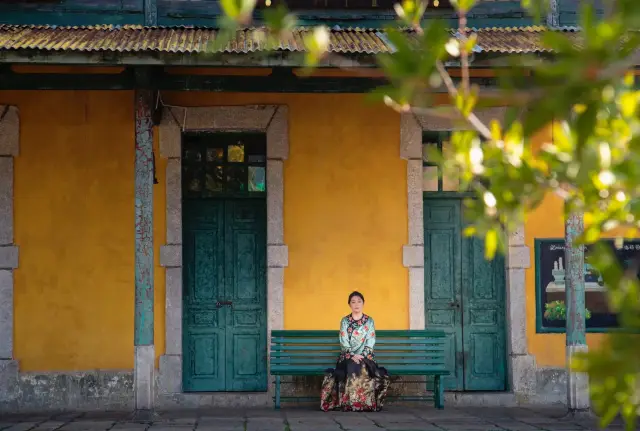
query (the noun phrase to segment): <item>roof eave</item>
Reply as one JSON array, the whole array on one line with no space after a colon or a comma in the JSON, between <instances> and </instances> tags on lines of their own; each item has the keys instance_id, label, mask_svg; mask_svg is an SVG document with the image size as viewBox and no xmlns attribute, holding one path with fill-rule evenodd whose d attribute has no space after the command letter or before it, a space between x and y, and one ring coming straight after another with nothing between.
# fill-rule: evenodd
<instances>
[{"instance_id":1,"label":"roof eave","mask_svg":"<svg viewBox=\"0 0 640 431\"><path fill-rule=\"evenodd\" d=\"M65 65L92 66L168 66L203 67L305 67L304 52L279 51L244 53L220 53L212 54L186 53L170 53L150 51L134 52L115 52L109 51L93 52L48 51L34 50L1 50L0 55L0 64ZM377 68L375 54L342 54L338 53L340 58L333 56L322 62L318 67L325 68ZM497 67L491 64L498 59L522 54L513 53L487 52L475 54L472 60L472 67L479 68ZM458 66L457 62L449 62L448 67L454 67Z\"/></svg>"}]
</instances>

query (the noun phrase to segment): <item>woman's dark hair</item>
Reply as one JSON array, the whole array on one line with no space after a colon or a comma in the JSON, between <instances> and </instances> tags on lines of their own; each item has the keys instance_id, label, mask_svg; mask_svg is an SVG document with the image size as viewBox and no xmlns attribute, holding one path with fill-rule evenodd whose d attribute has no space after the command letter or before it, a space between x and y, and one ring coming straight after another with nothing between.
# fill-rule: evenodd
<instances>
[{"instance_id":1,"label":"woman's dark hair","mask_svg":"<svg viewBox=\"0 0 640 431\"><path fill-rule=\"evenodd\" d=\"M360 292L356 291L353 291L349 296L348 300L348 304L350 304L351 299L354 297L358 297L362 300L363 304L365 301L364 297Z\"/></svg>"}]
</instances>

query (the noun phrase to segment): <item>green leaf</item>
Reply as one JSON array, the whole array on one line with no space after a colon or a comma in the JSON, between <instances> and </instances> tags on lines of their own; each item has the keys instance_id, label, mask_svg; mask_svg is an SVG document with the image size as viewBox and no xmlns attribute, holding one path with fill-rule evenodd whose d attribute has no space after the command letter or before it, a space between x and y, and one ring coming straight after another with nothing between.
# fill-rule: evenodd
<instances>
[{"instance_id":1,"label":"green leaf","mask_svg":"<svg viewBox=\"0 0 640 431\"><path fill-rule=\"evenodd\" d=\"M297 20L295 14L290 14L286 7L282 4L278 4L277 6L268 8L263 11L263 19L270 33L277 35L284 31L291 31L295 26Z\"/></svg>"},{"instance_id":2,"label":"green leaf","mask_svg":"<svg viewBox=\"0 0 640 431\"><path fill-rule=\"evenodd\" d=\"M476 1L477 0L451 0L451 2L457 10L461 13L466 13L475 5Z\"/></svg>"},{"instance_id":3,"label":"green leaf","mask_svg":"<svg viewBox=\"0 0 640 431\"><path fill-rule=\"evenodd\" d=\"M220 5L224 15L232 19L237 19L240 13L240 6L239 1L235 0L220 0Z\"/></svg>"},{"instance_id":4,"label":"green leaf","mask_svg":"<svg viewBox=\"0 0 640 431\"><path fill-rule=\"evenodd\" d=\"M485 240L485 259L490 260L494 258L497 250L498 240L498 235L495 230L491 229L486 233Z\"/></svg>"},{"instance_id":5,"label":"green leaf","mask_svg":"<svg viewBox=\"0 0 640 431\"><path fill-rule=\"evenodd\" d=\"M626 117L632 117L636 110L638 102L638 97L637 93L633 92L628 92L630 93L625 93L621 95L620 100L620 106L622 115Z\"/></svg>"}]
</instances>

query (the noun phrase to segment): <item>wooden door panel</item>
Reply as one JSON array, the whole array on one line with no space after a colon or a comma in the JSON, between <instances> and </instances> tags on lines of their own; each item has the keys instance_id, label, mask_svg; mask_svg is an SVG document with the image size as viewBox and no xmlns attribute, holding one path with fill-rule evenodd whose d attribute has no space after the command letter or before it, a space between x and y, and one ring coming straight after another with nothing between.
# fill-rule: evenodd
<instances>
[{"instance_id":1,"label":"wooden door panel","mask_svg":"<svg viewBox=\"0 0 640 431\"><path fill-rule=\"evenodd\" d=\"M263 391L267 390L266 299L266 202L262 200L245 200L227 200L225 221L226 253L226 299L233 303L227 314L227 375L227 391Z\"/></svg>"},{"instance_id":2,"label":"wooden door panel","mask_svg":"<svg viewBox=\"0 0 640 431\"><path fill-rule=\"evenodd\" d=\"M463 258L463 318L465 390L476 391L497 391L506 390L506 355L505 306L504 301L506 288L504 258L500 254L491 261L487 261L484 256L484 241L480 238L472 237L463 239L465 251Z\"/></svg>"},{"instance_id":3,"label":"wooden door panel","mask_svg":"<svg viewBox=\"0 0 640 431\"><path fill-rule=\"evenodd\" d=\"M462 339L461 316L459 305L461 292L460 287L461 274L460 267L461 262L460 249L460 213L459 202L455 200L424 200L425 251L425 321L427 329L443 330L447 335L447 363L452 376L444 378L445 389L452 390L463 390L463 369L458 352L462 351Z\"/></svg>"},{"instance_id":4,"label":"wooden door panel","mask_svg":"<svg viewBox=\"0 0 640 431\"><path fill-rule=\"evenodd\" d=\"M225 340L225 311L216 306L217 299L224 293L225 280L224 267L224 206L222 202L208 201L185 203L183 248L183 391L209 391L224 390L225 386L226 349Z\"/></svg>"}]
</instances>

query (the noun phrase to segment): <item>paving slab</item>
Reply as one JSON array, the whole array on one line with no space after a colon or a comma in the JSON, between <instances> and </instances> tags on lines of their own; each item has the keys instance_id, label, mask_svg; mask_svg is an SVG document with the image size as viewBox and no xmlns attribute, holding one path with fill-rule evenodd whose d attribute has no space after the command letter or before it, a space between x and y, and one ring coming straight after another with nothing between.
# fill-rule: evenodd
<instances>
[{"instance_id":1,"label":"paving slab","mask_svg":"<svg viewBox=\"0 0 640 431\"><path fill-rule=\"evenodd\" d=\"M199 429L205 427L215 426L222 427L237 427L239 426L244 427L247 421L247 418L224 418L207 417L203 418L200 418L197 423L197 428Z\"/></svg>"},{"instance_id":2,"label":"paving slab","mask_svg":"<svg viewBox=\"0 0 640 431\"><path fill-rule=\"evenodd\" d=\"M290 419L286 420L286 424L290 426L295 426L306 425L310 426L313 425L318 426L339 427L338 423L330 418L324 419L310 419L306 420L297 418L295 419Z\"/></svg>"},{"instance_id":3,"label":"paving slab","mask_svg":"<svg viewBox=\"0 0 640 431\"><path fill-rule=\"evenodd\" d=\"M107 430L111 428L116 424L115 420L108 421L102 420L88 420L83 418L72 421L69 421L63 424L60 429L64 431L73 431L96 430Z\"/></svg>"},{"instance_id":4,"label":"paving slab","mask_svg":"<svg viewBox=\"0 0 640 431\"><path fill-rule=\"evenodd\" d=\"M450 407L440 411L427 406L419 408L414 407L388 406L383 412L323 412L314 407L300 407L284 408L278 411L271 409L204 409L185 411L158 412L144 420L136 420L132 412L111 412L69 413L54 415L30 414L8 415L0 418L0 431L437 431L569 431L598 430L597 419L592 416L569 417L563 408L460 408ZM619 420L606 429L613 431L624 430L623 424Z\"/></svg>"},{"instance_id":5,"label":"paving slab","mask_svg":"<svg viewBox=\"0 0 640 431\"><path fill-rule=\"evenodd\" d=\"M40 431L53 431L60 428L64 426L67 422L59 421L47 421L40 423L35 429L35 430Z\"/></svg>"},{"instance_id":6,"label":"paving slab","mask_svg":"<svg viewBox=\"0 0 640 431\"><path fill-rule=\"evenodd\" d=\"M112 427L110 431L120 431L127 430L129 431L134 430L139 431L147 429L150 425L149 424L132 422L128 421L121 421L123 422L118 422Z\"/></svg>"},{"instance_id":7,"label":"paving slab","mask_svg":"<svg viewBox=\"0 0 640 431\"><path fill-rule=\"evenodd\" d=\"M393 424L388 425L386 424L380 424L382 429L389 431L418 431L429 430L427 431L436 430L441 430L442 428L430 423L420 422L415 423L411 423Z\"/></svg>"},{"instance_id":8,"label":"paving slab","mask_svg":"<svg viewBox=\"0 0 640 431\"><path fill-rule=\"evenodd\" d=\"M161 423L154 423L146 430L150 431L193 431L195 428L195 426L186 427L182 426L181 427L175 426L166 426L165 424Z\"/></svg>"},{"instance_id":9,"label":"paving slab","mask_svg":"<svg viewBox=\"0 0 640 431\"><path fill-rule=\"evenodd\" d=\"M19 422L12 424L9 428L8 426L7 430L12 431L28 431L38 426L38 425L43 422L36 422L27 421L23 422Z\"/></svg>"},{"instance_id":10,"label":"paving slab","mask_svg":"<svg viewBox=\"0 0 640 431\"><path fill-rule=\"evenodd\" d=\"M244 431L244 426L240 427L212 427L214 426L210 427L199 428L199 430L206 431Z\"/></svg>"},{"instance_id":11,"label":"paving slab","mask_svg":"<svg viewBox=\"0 0 640 431\"><path fill-rule=\"evenodd\" d=\"M539 428L532 425L520 422L508 421L499 421L493 422L497 427L503 429L511 431L539 431Z\"/></svg>"}]
</instances>

